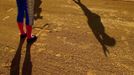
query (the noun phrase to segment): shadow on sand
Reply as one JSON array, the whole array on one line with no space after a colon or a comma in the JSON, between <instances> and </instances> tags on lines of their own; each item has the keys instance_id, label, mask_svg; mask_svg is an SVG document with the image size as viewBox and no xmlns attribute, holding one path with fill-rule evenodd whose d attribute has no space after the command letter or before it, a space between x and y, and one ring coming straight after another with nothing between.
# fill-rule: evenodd
<instances>
[{"instance_id":1,"label":"shadow on sand","mask_svg":"<svg viewBox=\"0 0 134 75\"><path fill-rule=\"evenodd\" d=\"M20 72L20 67L21 53L22 47L25 40L26 39L20 39L19 45L17 49L16 53L13 59L11 64L10 75L21 75L19 74ZM27 44L26 47L26 52L24 61L22 71L22 75L33 75L31 74L32 72L32 64L31 60L30 49L32 44Z\"/></svg>"},{"instance_id":2,"label":"shadow on sand","mask_svg":"<svg viewBox=\"0 0 134 75\"><path fill-rule=\"evenodd\" d=\"M25 59L23 65L22 71L22 75L33 75L31 74L32 72L32 67L31 56L30 52L31 46L33 44L27 44L26 46L26 50Z\"/></svg>"},{"instance_id":3,"label":"shadow on sand","mask_svg":"<svg viewBox=\"0 0 134 75\"><path fill-rule=\"evenodd\" d=\"M34 4L35 2L34 7L34 18L35 20L39 19L43 19L43 16L41 16L42 8L39 6L43 3L42 2L41 0L35 0Z\"/></svg>"},{"instance_id":4,"label":"shadow on sand","mask_svg":"<svg viewBox=\"0 0 134 75\"><path fill-rule=\"evenodd\" d=\"M10 75L19 75L20 67L21 54L21 50L24 42L26 40L24 39L20 39L19 45L17 49L16 53L13 59L11 64Z\"/></svg>"},{"instance_id":5,"label":"shadow on sand","mask_svg":"<svg viewBox=\"0 0 134 75\"><path fill-rule=\"evenodd\" d=\"M106 57L108 53L109 55L109 49L108 51L107 46L114 46L116 44L116 40L108 35L108 34L105 33L105 29L103 24L102 24L100 16L96 14L91 11L83 4L82 4L80 0L73 0L74 2L80 6L86 16L88 20L88 22L87 20L88 24L96 38L98 40L102 47L105 55Z\"/></svg>"}]
</instances>

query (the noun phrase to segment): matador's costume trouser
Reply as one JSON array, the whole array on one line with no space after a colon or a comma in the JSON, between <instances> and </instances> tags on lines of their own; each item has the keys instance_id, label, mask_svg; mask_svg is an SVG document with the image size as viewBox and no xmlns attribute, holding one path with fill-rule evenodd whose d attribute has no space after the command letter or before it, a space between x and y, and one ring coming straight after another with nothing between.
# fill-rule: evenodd
<instances>
[{"instance_id":1,"label":"matador's costume trouser","mask_svg":"<svg viewBox=\"0 0 134 75\"><path fill-rule=\"evenodd\" d=\"M34 0L16 0L18 9L17 22L22 23L23 23L24 19L25 16L26 18L26 25L30 25L31 27L33 25L34 15Z\"/></svg>"}]
</instances>

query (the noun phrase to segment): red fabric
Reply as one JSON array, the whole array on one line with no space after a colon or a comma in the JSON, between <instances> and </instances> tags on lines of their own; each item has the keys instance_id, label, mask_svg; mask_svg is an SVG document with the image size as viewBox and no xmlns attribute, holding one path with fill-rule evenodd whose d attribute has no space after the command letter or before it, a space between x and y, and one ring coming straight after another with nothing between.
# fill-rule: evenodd
<instances>
[{"instance_id":1,"label":"red fabric","mask_svg":"<svg viewBox=\"0 0 134 75\"><path fill-rule=\"evenodd\" d=\"M24 30L23 29L23 23L18 23L18 27L20 32L20 34L25 34Z\"/></svg>"},{"instance_id":2,"label":"red fabric","mask_svg":"<svg viewBox=\"0 0 134 75\"><path fill-rule=\"evenodd\" d=\"M27 37L29 40L31 38L32 28L32 26L28 25L26 25L26 29Z\"/></svg>"}]
</instances>

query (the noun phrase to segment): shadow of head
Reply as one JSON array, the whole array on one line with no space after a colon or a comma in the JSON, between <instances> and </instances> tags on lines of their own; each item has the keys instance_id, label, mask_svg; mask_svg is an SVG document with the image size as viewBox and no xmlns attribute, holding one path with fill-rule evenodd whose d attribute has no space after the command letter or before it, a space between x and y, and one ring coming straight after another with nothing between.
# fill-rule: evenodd
<instances>
[{"instance_id":1,"label":"shadow of head","mask_svg":"<svg viewBox=\"0 0 134 75\"><path fill-rule=\"evenodd\" d=\"M109 46L114 46L116 44L116 40L113 38L107 35L106 35L104 36L103 37L103 43Z\"/></svg>"}]
</instances>

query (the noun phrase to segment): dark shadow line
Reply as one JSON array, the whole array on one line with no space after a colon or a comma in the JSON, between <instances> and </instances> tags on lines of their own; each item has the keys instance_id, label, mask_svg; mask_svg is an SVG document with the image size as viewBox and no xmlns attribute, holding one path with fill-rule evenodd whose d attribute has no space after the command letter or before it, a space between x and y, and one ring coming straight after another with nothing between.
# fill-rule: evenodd
<instances>
[{"instance_id":1,"label":"dark shadow line","mask_svg":"<svg viewBox=\"0 0 134 75\"><path fill-rule=\"evenodd\" d=\"M39 6L43 3L42 2L41 0L34 0L34 18L35 20L39 19L43 19L43 16L41 16L42 8Z\"/></svg>"},{"instance_id":2,"label":"dark shadow line","mask_svg":"<svg viewBox=\"0 0 134 75\"><path fill-rule=\"evenodd\" d=\"M26 48L26 52L24 61L22 71L22 75L32 75L32 65L33 67L32 63L31 58L31 54L30 50L31 52L31 47L33 43L37 41L37 37L36 40L35 40L31 42L27 42Z\"/></svg>"},{"instance_id":3,"label":"dark shadow line","mask_svg":"<svg viewBox=\"0 0 134 75\"><path fill-rule=\"evenodd\" d=\"M26 52L24 61L22 71L22 75L32 75L32 68L31 55L30 51L31 47L32 44L27 44L26 47Z\"/></svg>"},{"instance_id":4,"label":"dark shadow line","mask_svg":"<svg viewBox=\"0 0 134 75\"><path fill-rule=\"evenodd\" d=\"M88 24L96 38L98 40L102 47L105 55L106 57L108 53L109 55L109 49L108 51L107 46L114 46L116 44L116 40L105 33L105 29L104 26L101 21L101 17L98 15L89 10L84 4L82 4L80 0L73 0L74 2L80 6L86 16L88 20L88 22L87 20Z\"/></svg>"},{"instance_id":5,"label":"dark shadow line","mask_svg":"<svg viewBox=\"0 0 134 75\"><path fill-rule=\"evenodd\" d=\"M20 67L21 54L21 50L24 42L25 41L25 37L24 39L20 39L18 48L17 49L16 53L12 61L10 71L10 75L19 75Z\"/></svg>"}]
</instances>

